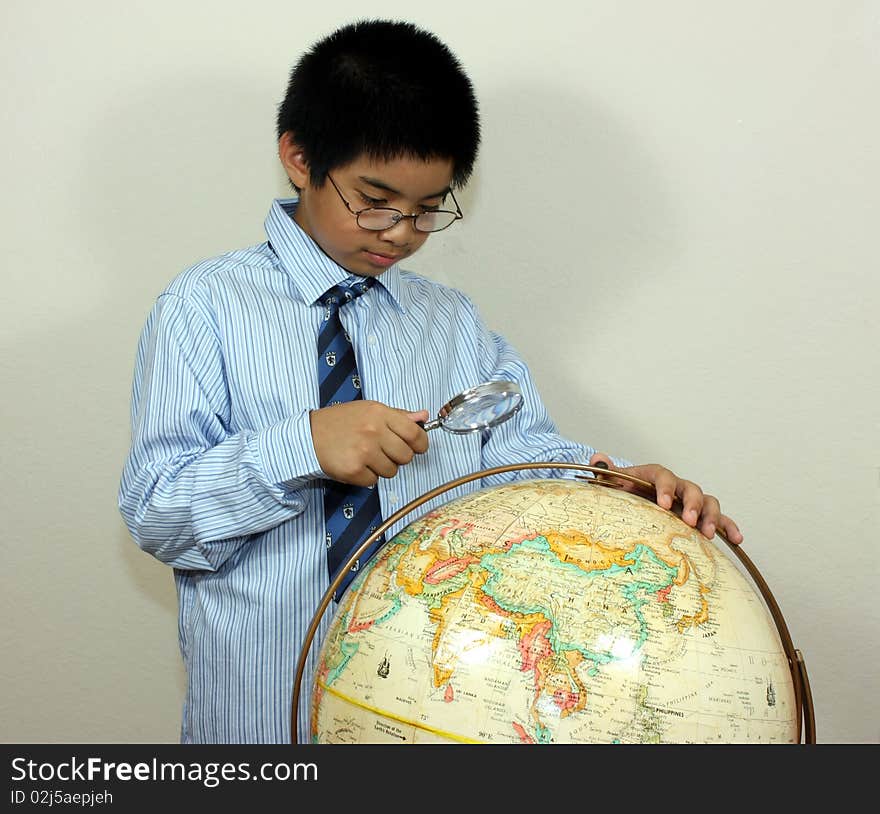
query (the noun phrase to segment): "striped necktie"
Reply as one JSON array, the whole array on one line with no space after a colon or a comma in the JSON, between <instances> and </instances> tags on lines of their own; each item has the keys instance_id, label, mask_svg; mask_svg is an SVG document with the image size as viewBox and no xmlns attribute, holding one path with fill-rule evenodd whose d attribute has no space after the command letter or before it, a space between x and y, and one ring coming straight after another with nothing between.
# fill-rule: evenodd
<instances>
[{"instance_id":1,"label":"striped necktie","mask_svg":"<svg viewBox=\"0 0 880 814\"><path fill-rule=\"evenodd\" d=\"M361 384L352 343L342 325L339 315L339 308L366 292L376 282L371 277L350 287L336 285L327 291L320 300L325 309L324 318L318 334L318 376L321 407L362 398ZM329 576L332 581L355 549L379 526L382 520L377 488L360 487L326 479L324 486L325 526ZM360 566L361 559L365 562L385 540L380 537L351 568L333 596L337 601L351 582Z\"/></svg>"}]
</instances>

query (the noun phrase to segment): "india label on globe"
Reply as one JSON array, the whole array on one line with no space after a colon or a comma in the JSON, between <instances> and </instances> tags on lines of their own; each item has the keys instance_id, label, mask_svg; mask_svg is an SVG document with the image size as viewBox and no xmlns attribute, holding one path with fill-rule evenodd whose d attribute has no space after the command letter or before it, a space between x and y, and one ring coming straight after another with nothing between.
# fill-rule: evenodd
<instances>
[{"instance_id":1,"label":"india label on globe","mask_svg":"<svg viewBox=\"0 0 880 814\"><path fill-rule=\"evenodd\" d=\"M798 717L793 680L777 628L760 594L724 551L669 512L637 494L580 480L549 478L486 488L448 502L411 523L380 549L344 595L321 646L311 697L312 740L321 743L798 743Z\"/></svg>"}]
</instances>

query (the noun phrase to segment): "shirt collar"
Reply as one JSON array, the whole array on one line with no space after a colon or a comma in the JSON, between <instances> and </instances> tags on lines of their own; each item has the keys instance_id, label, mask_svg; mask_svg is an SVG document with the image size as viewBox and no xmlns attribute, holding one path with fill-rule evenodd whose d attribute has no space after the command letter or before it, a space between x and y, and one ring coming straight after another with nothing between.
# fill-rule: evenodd
<instances>
[{"instance_id":1,"label":"shirt collar","mask_svg":"<svg viewBox=\"0 0 880 814\"><path fill-rule=\"evenodd\" d=\"M293 283L305 301L309 303L317 303L322 295L334 285L348 283L362 278L346 270L324 253L317 244L293 219L297 203L296 198L274 199L265 221L266 234L282 268L291 276ZM375 279L386 290L400 310L404 312L408 303L406 288L397 265L392 265Z\"/></svg>"}]
</instances>

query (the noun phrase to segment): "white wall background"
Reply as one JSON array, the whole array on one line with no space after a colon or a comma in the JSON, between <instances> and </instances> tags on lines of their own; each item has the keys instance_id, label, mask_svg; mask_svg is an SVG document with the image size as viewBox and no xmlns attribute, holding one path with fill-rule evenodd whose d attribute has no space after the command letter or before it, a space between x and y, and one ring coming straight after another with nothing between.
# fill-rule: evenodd
<instances>
[{"instance_id":1,"label":"white wall background","mask_svg":"<svg viewBox=\"0 0 880 814\"><path fill-rule=\"evenodd\" d=\"M866 0L687 1L604 0L485 3L445 0L439 3L373 2L368 14L412 19L441 35L467 66L481 98L485 138L477 173L461 199L467 219L429 242L410 267L465 289L528 359L551 409L564 432L637 461L660 461L715 492L744 529L746 550L771 587L810 672L819 742L880 742L878 607L880 496L878 217L880 213L880 4ZM275 157L274 116L294 60L314 39L366 12L363 2L151 0L147 2L4 0L0 14L0 175L2 396L2 655L0 659L0 739L6 742L176 742L183 680L176 642L176 601L170 571L132 544L116 509L116 489L128 440L128 400L136 340L152 300L171 277L192 262L263 239L262 222L271 198L287 192Z\"/></svg>"}]
</instances>

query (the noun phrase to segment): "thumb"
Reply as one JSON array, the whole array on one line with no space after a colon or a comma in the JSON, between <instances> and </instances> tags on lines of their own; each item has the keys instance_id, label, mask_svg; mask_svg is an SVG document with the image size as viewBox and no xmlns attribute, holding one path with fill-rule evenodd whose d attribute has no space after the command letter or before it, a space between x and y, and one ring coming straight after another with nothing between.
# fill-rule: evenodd
<instances>
[{"instance_id":1,"label":"thumb","mask_svg":"<svg viewBox=\"0 0 880 814\"><path fill-rule=\"evenodd\" d=\"M590 457L589 464L591 466L609 469L614 469L611 459L606 453L596 452Z\"/></svg>"},{"instance_id":2,"label":"thumb","mask_svg":"<svg viewBox=\"0 0 880 814\"><path fill-rule=\"evenodd\" d=\"M428 421L429 415L428 410L420 410L422 411L410 412L407 413L407 417L416 422L424 423Z\"/></svg>"}]
</instances>

